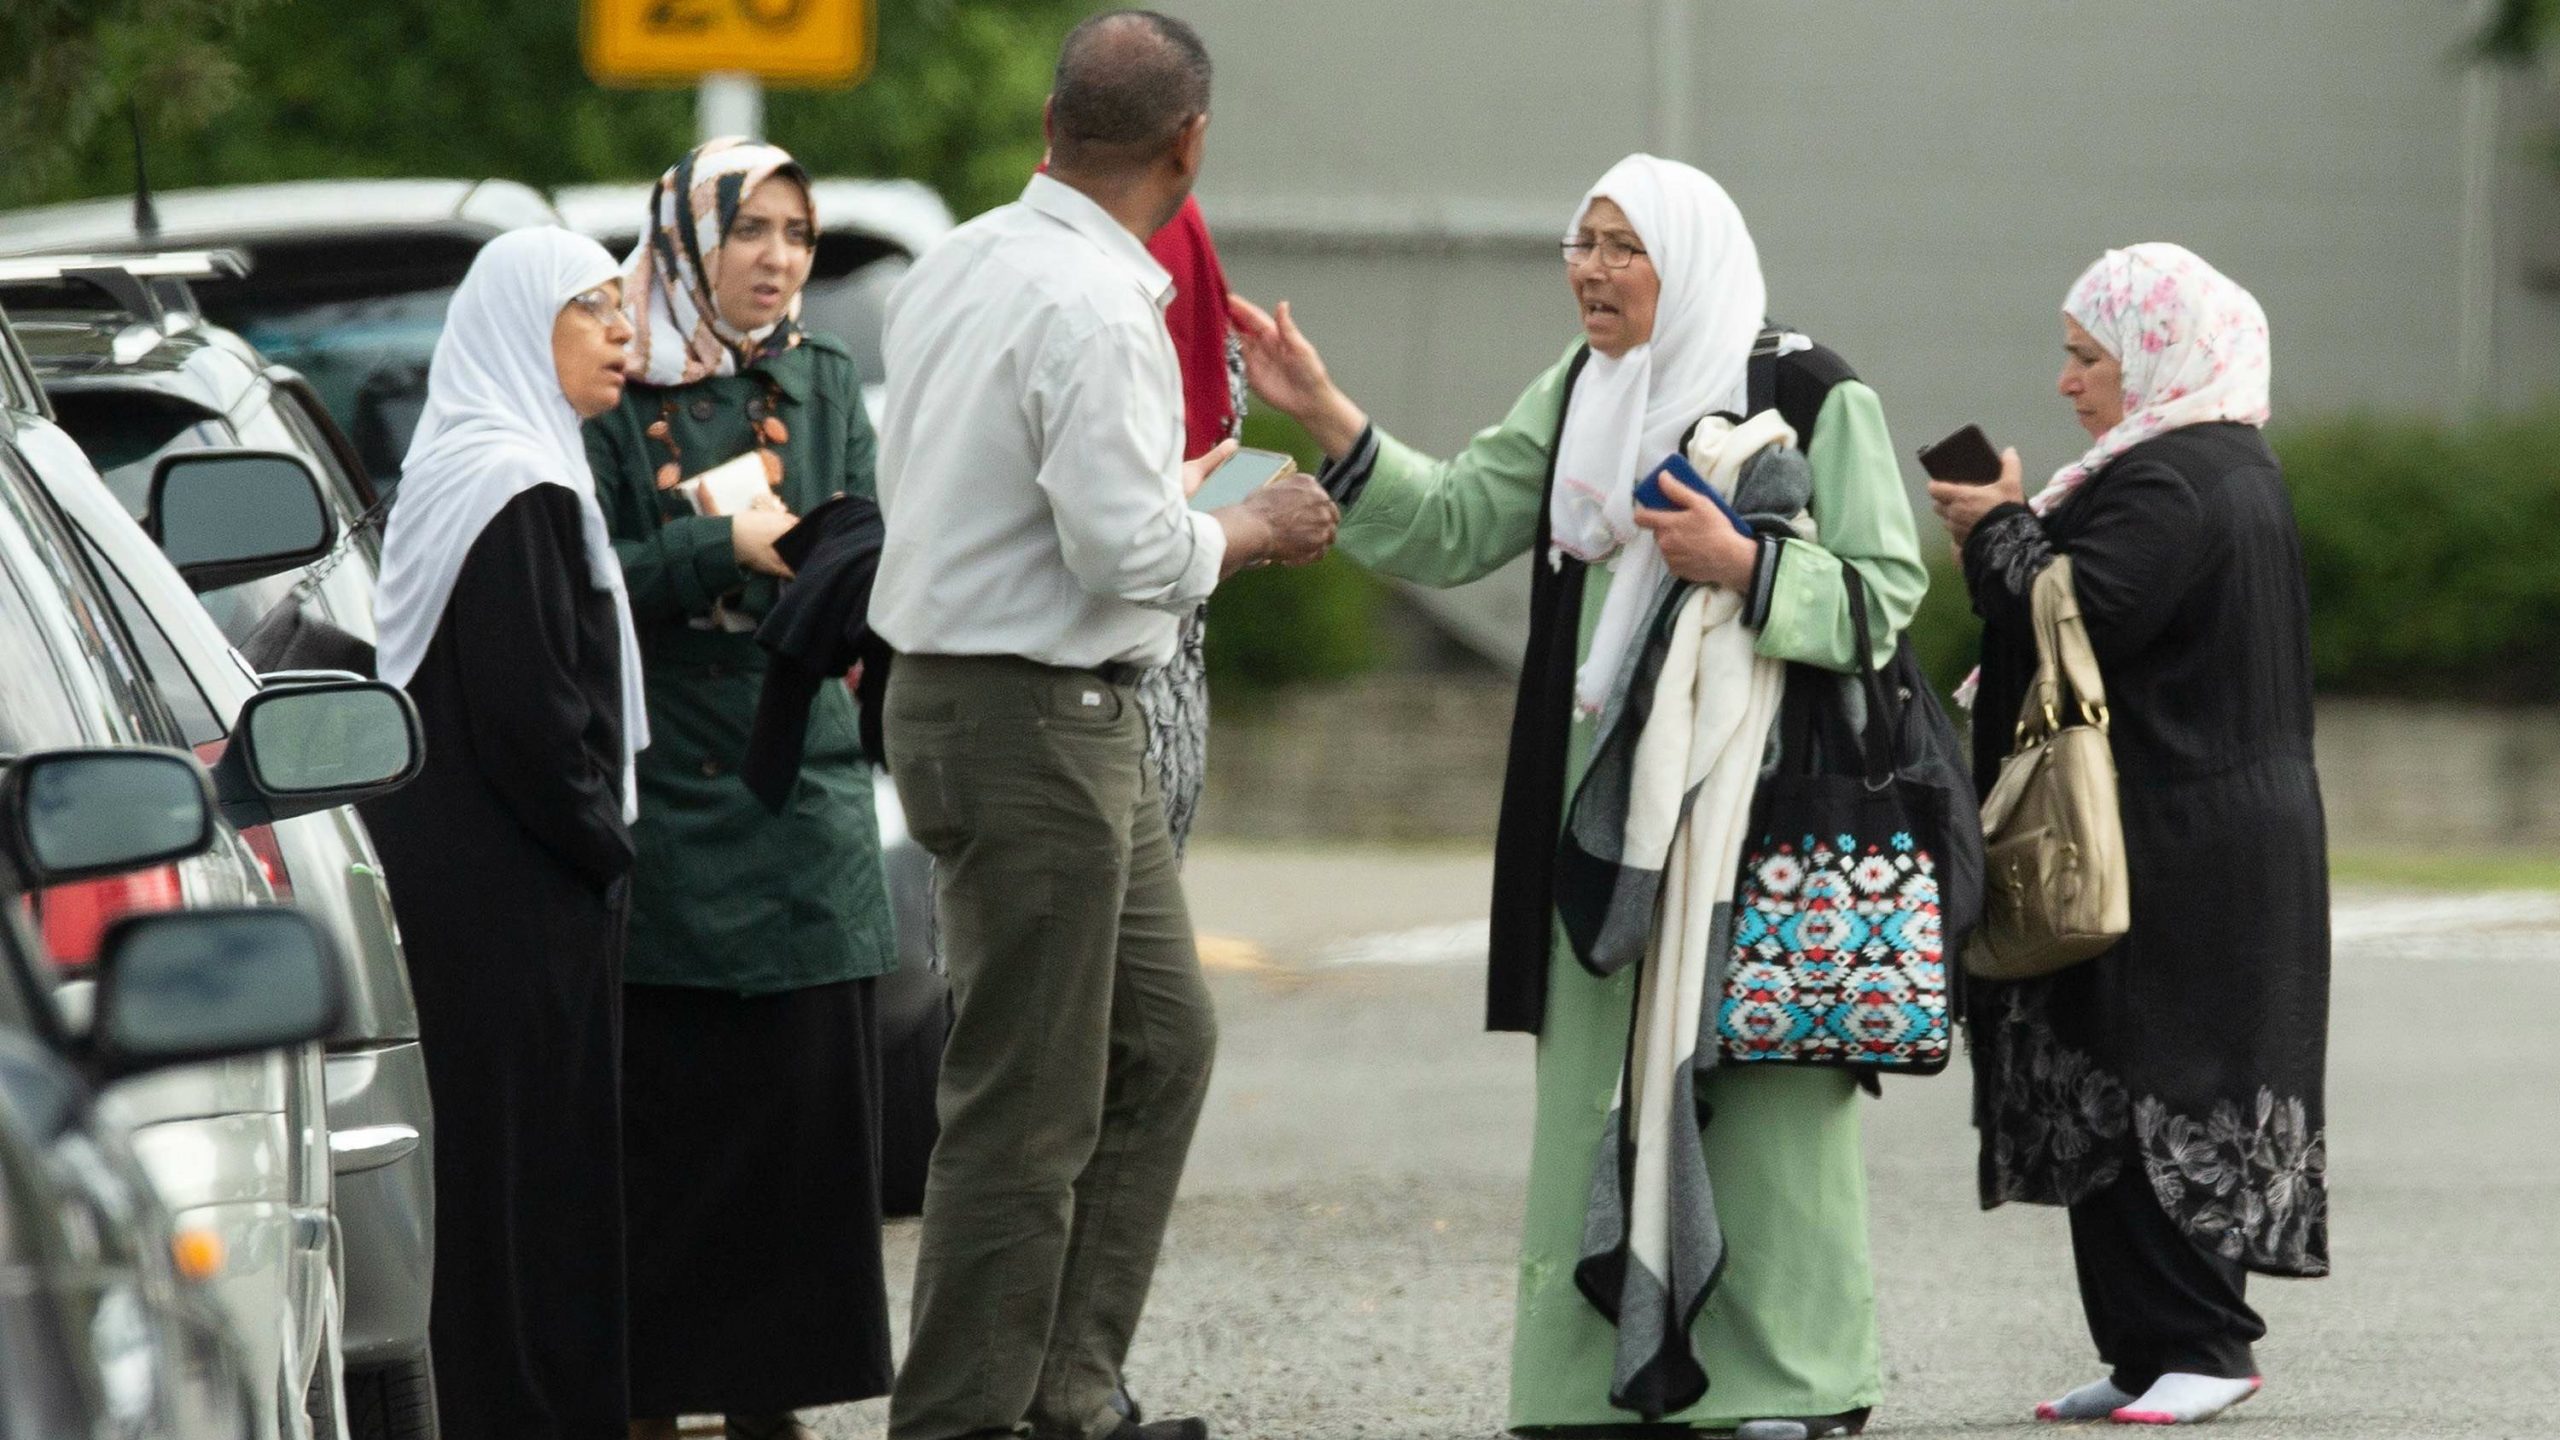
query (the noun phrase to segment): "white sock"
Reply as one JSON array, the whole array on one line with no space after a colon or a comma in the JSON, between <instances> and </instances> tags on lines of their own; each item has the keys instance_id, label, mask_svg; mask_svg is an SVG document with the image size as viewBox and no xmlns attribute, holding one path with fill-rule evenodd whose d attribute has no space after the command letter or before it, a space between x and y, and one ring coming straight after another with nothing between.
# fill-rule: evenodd
<instances>
[{"instance_id":1,"label":"white sock","mask_svg":"<svg viewBox=\"0 0 2560 1440\"><path fill-rule=\"evenodd\" d=\"M2162 1375L2141 1397L2111 1414L2116 1423L2161 1425L2190 1424L2207 1421L2257 1393L2263 1383L2259 1377L2230 1379L2175 1372Z\"/></svg>"},{"instance_id":2,"label":"white sock","mask_svg":"<svg viewBox=\"0 0 2560 1440\"><path fill-rule=\"evenodd\" d=\"M1743 1422L1733 1431L1733 1440L1814 1440L1844 1434L1848 1428L1846 1422L1838 1417L1815 1417L1810 1420L1787 1418L1756 1419Z\"/></svg>"},{"instance_id":3,"label":"white sock","mask_svg":"<svg viewBox=\"0 0 2560 1440\"><path fill-rule=\"evenodd\" d=\"M2116 1410L2130 1404L2136 1397L2114 1385L2111 1379L2103 1377L2079 1387L2057 1399L2040 1404L2034 1413L2040 1421L2081 1421L2107 1418Z\"/></svg>"}]
</instances>

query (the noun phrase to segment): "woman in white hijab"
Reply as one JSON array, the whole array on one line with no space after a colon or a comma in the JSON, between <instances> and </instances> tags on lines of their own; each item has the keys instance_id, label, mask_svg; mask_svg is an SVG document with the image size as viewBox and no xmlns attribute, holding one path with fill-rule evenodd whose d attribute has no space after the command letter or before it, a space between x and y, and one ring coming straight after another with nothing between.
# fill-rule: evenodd
<instances>
[{"instance_id":1,"label":"woman in white hijab","mask_svg":"<svg viewBox=\"0 0 2560 1440\"><path fill-rule=\"evenodd\" d=\"M431 1339L442 1423L449 1435L623 1437L626 1422L618 1067L620 962L633 799L632 756L647 740L636 651L619 569L595 501L578 426L619 399L630 329L620 313L618 267L599 245L555 228L505 234L483 248L456 292L429 372L428 399L389 517L378 606L381 675L409 690L426 732L425 770L409 788L366 807L404 938L438 1128L434 1148L437 1222Z\"/></svg>"},{"instance_id":2,"label":"woman in white hijab","mask_svg":"<svg viewBox=\"0 0 2560 1440\"><path fill-rule=\"evenodd\" d=\"M1722 589L1746 668L1752 656L1851 671L1856 659L1841 567L1855 567L1870 598L1878 658L1888 654L1927 586L1911 515L1877 397L1826 349L1767 327L1759 259L1739 212L1715 181L1690 166L1638 154L1612 168L1577 207L1562 248L1584 335L1456 458L1435 462L1383 432L1333 384L1284 302L1273 316L1240 299L1234 306L1255 392L1305 424L1329 456L1323 479L1344 510L1339 547L1365 564L1423 585L1457 586L1532 555L1532 610L1497 843L1488 1024L1538 1034L1537 1116L1514 1352L1510 1420L1515 1430L1563 1432L1635 1422L1780 1439L1854 1431L1881 1392L1854 1083L1845 1071L1802 1067L1708 1068L1694 1098L1714 1114L1701 1139L1724 1250L1642 1305L1622 1283L1644 1256L1586 1246L1596 1163L1627 1059L1639 969L1595 976L1558 937L1556 855L1565 802L1587 771L1597 720L1644 635L1669 578ZM1670 482L1671 510L1640 509L1634 488L1677 449L1745 497L1764 444L1800 477L1780 519L1808 508L1820 539L1746 537L1703 496ZM1729 429L1750 406L1753 350L1775 352L1772 415ZM1736 745L1746 772L1756 765L1766 720Z\"/></svg>"}]
</instances>

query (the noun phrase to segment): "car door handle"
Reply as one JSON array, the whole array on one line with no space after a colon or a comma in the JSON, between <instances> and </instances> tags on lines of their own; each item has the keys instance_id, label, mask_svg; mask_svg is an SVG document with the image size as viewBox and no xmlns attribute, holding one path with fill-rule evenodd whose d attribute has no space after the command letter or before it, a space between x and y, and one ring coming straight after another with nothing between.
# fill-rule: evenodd
<instances>
[{"instance_id":1,"label":"car door handle","mask_svg":"<svg viewBox=\"0 0 2560 1440\"><path fill-rule=\"evenodd\" d=\"M343 1175L383 1167L406 1157L418 1148L421 1137L417 1128L406 1124L386 1123L331 1132L330 1141L333 1173Z\"/></svg>"}]
</instances>

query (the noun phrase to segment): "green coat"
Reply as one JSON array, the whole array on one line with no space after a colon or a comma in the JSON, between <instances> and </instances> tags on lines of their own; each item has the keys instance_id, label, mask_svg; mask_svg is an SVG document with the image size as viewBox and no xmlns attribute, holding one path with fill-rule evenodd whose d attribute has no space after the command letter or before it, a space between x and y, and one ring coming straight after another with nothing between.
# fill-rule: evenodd
<instances>
[{"instance_id":1,"label":"green coat","mask_svg":"<svg viewBox=\"0 0 2560 1440\"><path fill-rule=\"evenodd\" d=\"M745 570L733 559L729 519L695 515L683 499L654 485L668 449L644 433L673 398L672 430L688 476L750 450L746 403L774 381L785 426L783 500L802 515L836 492L873 495L876 445L853 359L832 337L814 336L749 372L670 389L632 384L619 407L587 424L585 438L603 509L623 566L641 643L652 743L638 758L640 805L625 981L762 994L881 974L895 967L895 943L881 865L870 768L861 752L854 700L841 685L822 686L813 709L800 781L785 815L766 812L737 775L767 662L752 635L693 627L724 596L732 611L759 618L775 603L777 581Z\"/></svg>"},{"instance_id":2,"label":"green coat","mask_svg":"<svg viewBox=\"0 0 2560 1440\"><path fill-rule=\"evenodd\" d=\"M1717 1430L1754 1418L1837 1413L1877 1403L1882 1382L1869 1254L1856 1086L1846 1070L1728 1066L1709 1071L1700 1094L1715 1116L1702 1133L1728 1249L1726 1271L1691 1330L1713 1386L1695 1407L1663 1418L1667 1424ZM1604 980L1585 972L1558 933L1551 948L1547 1013L1536 1049L1536 1108L1514 1335L1510 1423L1515 1428L1628 1424L1638 1417L1608 1404L1616 1332L1580 1293L1574 1279L1600 1136L1620 1082L1638 978L1634 966ZM1431 459L1383 432L1367 488L1342 519L1338 548L1366 565L1425 586L1446 587L1485 576L1533 546L1571 353L1530 385L1507 417L1446 462ZM1875 647L1888 656L1928 585L1912 515L1877 395L1850 380L1831 390L1808 452L1822 544L1786 541L1758 653L1846 671L1856 648L1838 567L1856 565L1884 622ZM1612 572L1596 564L1587 573L1579 654L1586 654ZM1568 795L1588 762L1593 725L1578 719L1568 764Z\"/></svg>"}]
</instances>

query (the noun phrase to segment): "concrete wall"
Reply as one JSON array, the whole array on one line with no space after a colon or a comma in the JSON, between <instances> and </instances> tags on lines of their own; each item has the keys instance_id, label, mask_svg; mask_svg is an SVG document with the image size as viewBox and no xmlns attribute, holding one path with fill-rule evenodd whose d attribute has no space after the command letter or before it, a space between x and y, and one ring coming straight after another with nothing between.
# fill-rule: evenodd
<instances>
[{"instance_id":1,"label":"concrete wall","mask_svg":"<svg viewBox=\"0 0 2560 1440\"><path fill-rule=\"evenodd\" d=\"M2455 64L2470 7L2436 0L2155 0L2135 7L2055 0L1168 0L1202 28L1219 62L1210 163L1199 190L1236 287L1261 301L1288 297L1347 389L1385 423L1426 448L1457 447L1576 335L1553 247L1582 191L1619 155L1645 148L1701 164L1733 192L1761 244L1775 313L1838 348L1879 389L1904 452L1969 420L2020 448L2038 477L2086 444L2052 391L2062 291L2104 246L2160 237L2187 243L2257 292L2275 326L2277 420L2363 407L2446 411L2549 394L2560 366L2560 191L2526 142L2560 123L2548 73L2487 79ZM1440 610L1499 655L1516 650L1522 595L1516 572Z\"/></svg>"},{"instance_id":2,"label":"concrete wall","mask_svg":"<svg viewBox=\"0 0 2560 1440\"><path fill-rule=\"evenodd\" d=\"M1494 832L1511 711L1512 684L1488 677L1386 674L1331 687L1293 692L1258 712L1220 714L1212 735L1209 791L1199 824L1209 835L1290 840L1454 840L1488 844ZM2357 701L2323 701L2317 715L2318 754L2332 848L2340 851L2397 852L2430 849L2506 854L2560 851L2560 712Z\"/></svg>"}]
</instances>

